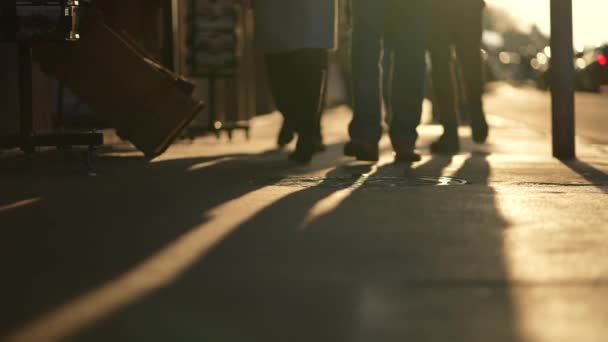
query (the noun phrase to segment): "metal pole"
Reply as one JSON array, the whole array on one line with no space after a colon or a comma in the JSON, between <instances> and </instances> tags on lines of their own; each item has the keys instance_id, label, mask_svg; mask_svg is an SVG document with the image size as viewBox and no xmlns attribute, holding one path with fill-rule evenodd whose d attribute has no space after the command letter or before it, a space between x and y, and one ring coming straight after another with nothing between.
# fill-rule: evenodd
<instances>
[{"instance_id":1,"label":"metal pole","mask_svg":"<svg viewBox=\"0 0 608 342\"><path fill-rule=\"evenodd\" d=\"M551 0L551 80L552 114L553 152L554 157L564 160L575 158L575 127L574 72L573 31L572 0Z\"/></svg>"}]
</instances>

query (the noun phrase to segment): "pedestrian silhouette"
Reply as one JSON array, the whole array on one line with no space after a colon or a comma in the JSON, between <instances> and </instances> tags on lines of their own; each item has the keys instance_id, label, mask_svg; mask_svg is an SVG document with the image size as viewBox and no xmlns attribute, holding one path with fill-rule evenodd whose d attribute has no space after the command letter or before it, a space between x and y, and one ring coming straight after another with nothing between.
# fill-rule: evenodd
<instances>
[{"instance_id":1,"label":"pedestrian silhouette","mask_svg":"<svg viewBox=\"0 0 608 342\"><path fill-rule=\"evenodd\" d=\"M419 161L420 157L415 151L415 146L418 135L416 129L420 121L424 91L425 67L425 53L429 29L431 5L429 0L352 0L353 24L352 51L353 86L353 118L349 127L350 140L344 148L345 155L366 161L377 161L379 157L378 143L382 134L382 107L381 84L387 84L385 103L390 112L389 134L396 154L396 161ZM380 65L388 65L385 71Z\"/></svg>"},{"instance_id":2,"label":"pedestrian silhouette","mask_svg":"<svg viewBox=\"0 0 608 342\"><path fill-rule=\"evenodd\" d=\"M478 143L484 143L488 135L488 128L483 107L482 97L484 84L482 69L481 45L482 29L482 15L485 4L483 0L436 0L433 4L433 24L429 47L432 66L432 82L435 94L434 113L438 115L444 131L442 136L430 146L433 153L448 154L456 154L460 149L458 130L458 114L465 115L460 104L465 102L472 130L473 140Z\"/></svg>"},{"instance_id":3,"label":"pedestrian silhouette","mask_svg":"<svg viewBox=\"0 0 608 342\"><path fill-rule=\"evenodd\" d=\"M257 0L252 2L255 13L255 26L257 46L265 55L271 89L278 109L284 115L285 121L278 140L279 145L285 145L293 139L294 132L298 134L298 139L295 152L290 155L290 160L306 163L310 161L314 153L324 149L320 135L320 116L322 112L327 65L327 50L335 48L336 42L336 0L316 0L289 2L282 0Z\"/></svg>"}]
</instances>

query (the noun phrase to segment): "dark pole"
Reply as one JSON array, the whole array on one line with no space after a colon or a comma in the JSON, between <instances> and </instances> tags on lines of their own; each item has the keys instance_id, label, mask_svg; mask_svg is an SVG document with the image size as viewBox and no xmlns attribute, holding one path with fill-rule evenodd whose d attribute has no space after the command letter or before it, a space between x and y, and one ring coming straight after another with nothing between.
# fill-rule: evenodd
<instances>
[{"instance_id":1,"label":"dark pole","mask_svg":"<svg viewBox=\"0 0 608 342\"><path fill-rule=\"evenodd\" d=\"M575 123L574 76L573 33L572 0L551 0L551 79L552 113L553 153L554 157L562 160L575 159Z\"/></svg>"}]
</instances>

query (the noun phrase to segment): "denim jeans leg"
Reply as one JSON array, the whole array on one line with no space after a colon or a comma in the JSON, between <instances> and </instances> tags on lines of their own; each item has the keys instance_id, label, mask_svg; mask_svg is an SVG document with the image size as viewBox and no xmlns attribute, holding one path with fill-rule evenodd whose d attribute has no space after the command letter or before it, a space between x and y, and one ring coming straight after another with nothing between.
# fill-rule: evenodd
<instances>
[{"instance_id":1,"label":"denim jeans leg","mask_svg":"<svg viewBox=\"0 0 608 342\"><path fill-rule=\"evenodd\" d=\"M373 143L377 143L382 136L381 115L381 98L380 89L382 40L384 32L384 24L386 11L385 6L385 0L353 0L353 34L352 43L353 101L353 118L349 126L349 132L351 139Z\"/></svg>"},{"instance_id":2,"label":"denim jeans leg","mask_svg":"<svg viewBox=\"0 0 608 342\"><path fill-rule=\"evenodd\" d=\"M389 47L393 50L394 56L391 103L392 117L390 132L391 139L394 145L401 145L405 144L414 146L418 137L417 128L420 122L425 89L426 69L426 60L425 56L430 29L431 13L430 0L390 0L391 12L390 25L387 26L387 38Z\"/></svg>"}]
</instances>

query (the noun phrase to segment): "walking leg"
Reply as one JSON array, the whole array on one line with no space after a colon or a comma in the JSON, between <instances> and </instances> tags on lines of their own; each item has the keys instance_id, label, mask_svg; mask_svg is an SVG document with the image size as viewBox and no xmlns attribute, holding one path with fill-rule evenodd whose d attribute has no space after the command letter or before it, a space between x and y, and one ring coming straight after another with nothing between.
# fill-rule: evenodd
<instances>
[{"instance_id":1,"label":"walking leg","mask_svg":"<svg viewBox=\"0 0 608 342\"><path fill-rule=\"evenodd\" d=\"M483 64L481 56L482 16L482 11L476 11L460 25L460 29L456 37L455 45L463 76L465 92L470 110L473 140L478 143L482 143L486 141L488 134L488 127L485 116L482 99L484 86L483 69Z\"/></svg>"},{"instance_id":2,"label":"walking leg","mask_svg":"<svg viewBox=\"0 0 608 342\"><path fill-rule=\"evenodd\" d=\"M426 69L425 53L427 46L427 39L430 27L430 1L424 0L391 0L390 23L386 28L387 32L386 37L387 43L394 51L394 59L392 91L395 95L390 99L393 115L390 130L391 139L397 155L397 159L420 158L415 156L413 152L418 135L417 128L420 122L425 85Z\"/></svg>"},{"instance_id":3,"label":"walking leg","mask_svg":"<svg viewBox=\"0 0 608 342\"><path fill-rule=\"evenodd\" d=\"M382 134L381 119L381 107L380 80L382 39L384 34L384 25L386 12L385 7L386 0L354 0L352 4L353 16L352 54L353 92L353 118L349 127L350 138L354 141L361 141L371 144L377 144Z\"/></svg>"}]
</instances>

